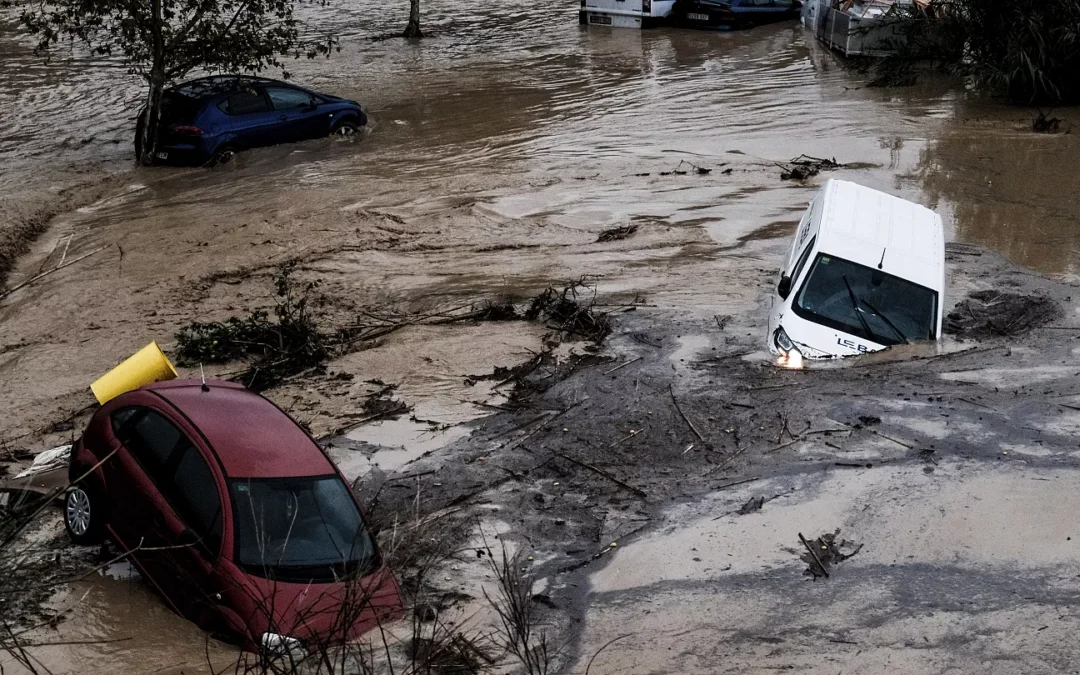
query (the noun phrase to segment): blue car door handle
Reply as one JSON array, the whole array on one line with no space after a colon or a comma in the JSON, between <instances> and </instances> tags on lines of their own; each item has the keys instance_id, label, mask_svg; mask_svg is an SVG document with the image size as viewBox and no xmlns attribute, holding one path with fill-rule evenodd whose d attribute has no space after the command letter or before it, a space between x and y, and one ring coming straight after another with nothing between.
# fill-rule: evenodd
<instances>
[{"instance_id":1,"label":"blue car door handle","mask_svg":"<svg viewBox=\"0 0 1080 675\"><path fill-rule=\"evenodd\" d=\"M287 117L285 114L281 114L279 118L280 121L286 121Z\"/></svg>"}]
</instances>

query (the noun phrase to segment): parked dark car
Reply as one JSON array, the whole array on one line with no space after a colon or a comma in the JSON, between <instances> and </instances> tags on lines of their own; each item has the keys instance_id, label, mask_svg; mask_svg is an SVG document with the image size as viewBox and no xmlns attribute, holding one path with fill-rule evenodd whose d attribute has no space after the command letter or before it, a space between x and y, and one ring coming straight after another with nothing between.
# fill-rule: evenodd
<instances>
[{"instance_id":1,"label":"parked dark car","mask_svg":"<svg viewBox=\"0 0 1080 675\"><path fill-rule=\"evenodd\" d=\"M70 536L78 544L94 544L106 536L127 552L138 569L174 610L209 632L256 650L258 645L304 649L347 641L401 612L399 586L383 562L352 489L325 453L305 431L271 402L233 383L174 381L150 385L119 396L101 407L72 451L64 518Z\"/></svg>"},{"instance_id":2,"label":"parked dark car","mask_svg":"<svg viewBox=\"0 0 1080 675\"><path fill-rule=\"evenodd\" d=\"M707 29L738 29L798 18L802 7L800 0L681 0L673 7L671 19L675 25L692 28Z\"/></svg>"},{"instance_id":3,"label":"parked dark car","mask_svg":"<svg viewBox=\"0 0 1080 675\"><path fill-rule=\"evenodd\" d=\"M167 89L163 94L162 109L154 161L159 163L200 165L226 163L239 151L261 146L300 141L335 134L350 135L367 124L367 115L357 102L319 93L291 84L268 79L242 76L217 76L198 79ZM141 156L142 133L146 114L144 108L138 119L135 140L136 155Z\"/></svg>"}]
</instances>

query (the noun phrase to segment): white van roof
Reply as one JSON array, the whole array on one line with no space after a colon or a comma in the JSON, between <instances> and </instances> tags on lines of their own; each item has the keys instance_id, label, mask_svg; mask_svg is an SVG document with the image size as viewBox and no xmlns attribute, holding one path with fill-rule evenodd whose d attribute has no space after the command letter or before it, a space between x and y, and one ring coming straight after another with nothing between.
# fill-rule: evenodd
<instances>
[{"instance_id":1,"label":"white van roof","mask_svg":"<svg viewBox=\"0 0 1080 675\"><path fill-rule=\"evenodd\" d=\"M941 293L944 289L944 236L941 218L933 211L915 203L851 182L829 179L824 188L824 201L818 237L818 250L874 269L881 263L884 272L906 279Z\"/></svg>"}]
</instances>

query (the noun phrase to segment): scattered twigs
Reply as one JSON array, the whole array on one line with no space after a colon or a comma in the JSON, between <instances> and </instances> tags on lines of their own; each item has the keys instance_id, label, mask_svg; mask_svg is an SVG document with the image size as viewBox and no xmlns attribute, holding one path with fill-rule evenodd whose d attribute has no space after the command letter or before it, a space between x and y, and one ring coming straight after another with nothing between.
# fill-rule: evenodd
<instances>
[{"instance_id":1,"label":"scattered twigs","mask_svg":"<svg viewBox=\"0 0 1080 675\"><path fill-rule=\"evenodd\" d=\"M590 398L586 396L581 399L568 406L568 407L547 417L543 422L530 432L521 438L504 445L503 447L509 449L519 446L534 435L547 427L550 423L569 412Z\"/></svg>"},{"instance_id":2,"label":"scattered twigs","mask_svg":"<svg viewBox=\"0 0 1080 675\"><path fill-rule=\"evenodd\" d=\"M673 384L669 384L669 392L675 408L690 429L700 441L704 442L705 438L698 430L680 407L673 390Z\"/></svg>"},{"instance_id":3,"label":"scattered twigs","mask_svg":"<svg viewBox=\"0 0 1080 675\"><path fill-rule=\"evenodd\" d=\"M829 573L813 548L801 533L798 534L800 540L806 548L821 571L825 578L829 578Z\"/></svg>"}]
</instances>

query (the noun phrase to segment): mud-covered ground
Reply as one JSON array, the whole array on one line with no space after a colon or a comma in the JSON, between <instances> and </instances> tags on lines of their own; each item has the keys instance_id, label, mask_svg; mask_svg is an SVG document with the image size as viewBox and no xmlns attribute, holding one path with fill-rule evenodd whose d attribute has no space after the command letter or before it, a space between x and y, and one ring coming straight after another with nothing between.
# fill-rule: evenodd
<instances>
[{"instance_id":1,"label":"mud-covered ground","mask_svg":"<svg viewBox=\"0 0 1080 675\"><path fill-rule=\"evenodd\" d=\"M622 316L607 359L590 361L531 401L529 409L488 419L470 437L401 470L415 477L379 494L406 507L418 486L430 509L459 507L494 532L498 523L535 558L530 573L543 583L542 599L566 649L565 672L579 672L607 641L627 635L597 658L598 672L755 672L790 668L812 672L900 670L907 672L1064 672L1077 657L1067 637L1076 627L1078 553L1071 492L1078 482L1076 440L1080 391L1076 383L1080 328L1073 288L1047 282L986 253L963 247L949 256L953 294L1000 287L1058 304L1062 317L1022 335L947 343L940 349L913 348L803 371L779 370L757 353L762 325L756 314L736 315L721 331L711 315L643 309ZM861 547L854 557L833 567L830 579L814 579L799 533L811 539L836 531Z\"/></svg>"},{"instance_id":2,"label":"mud-covered ground","mask_svg":"<svg viewBox=\"0 0 1080 675\"><path fill-rule=\"evenodd\" d=\"M382 513L406 512L411 503L447 526L463 522L474 535L434 578L464 624L488 625L481 592L492 582L480 541L520 551L562 672L582 672L603 645L589 672L878 672L1062 672L1076 660L1071 640L1078 568L1073 550L1078 416L1077 214L1076 134L1031 135L1023 111L967 99L945 82L896 91L870 89L790 24L733 34L580 30L574 5L503 4L477 9L452 2L430 8L436 38L418 44L367 40L402 18L384 14L361 32L351 3L330 13L346 33L338 60L297 64L298 80L366 103L374 124L356 141L322 141L248 152L224 170L129 168L123 117L137 88L104 78L108 64L68 58L49 71L63 86L47 88L24 43L0 32L11 63L0 105L21 112L0 119L4 234L30 247L7 276L7 289L45 275L0 299L0 449L12 474L34 454L78 435L91 409L88 383L152 339L175 355L175 333L193 321L219 320L273 306L273 277L282 263L296 261L298 283L313 282L310 310L327 332L393 322L408 324L376 341L336 352L323 371L304 372L265 393L318 435ZM798 372L776 369L762 351L769 294L786 242L807 202L828 174L881 188L937 208L947 219L950 324L961 336ZM113 570L71 584L24 620L30 626L58 613L65 619L26 634L36 642L89 642L35 648L53 672L199 672L207 670L204 635L167 611L138 578ZM600 348L565 340L517 387L503 373L543 352L552 328L535 321L432 322L422 319L488 301L527 301L548 286L591 274L598 311L611 311L616 327ZM55 511L33 534L29 574L48 582L99 562L98 551L69 547ZM811 542L838 530L852 556L818 579L799 534ZM100 103L83 111L87 133L52 134L32 112L66 115L63 97ZM781 180L780 164L803 152L846 165L805 182ZM381 393L409 407L404 415L372 418L371 396ZM210 376L231 376L243 363L208 365ZM229 661L231 650L211 642L212 662ZM684 159L713 171L673 173Z\"/></svg>"}]
</instances>

